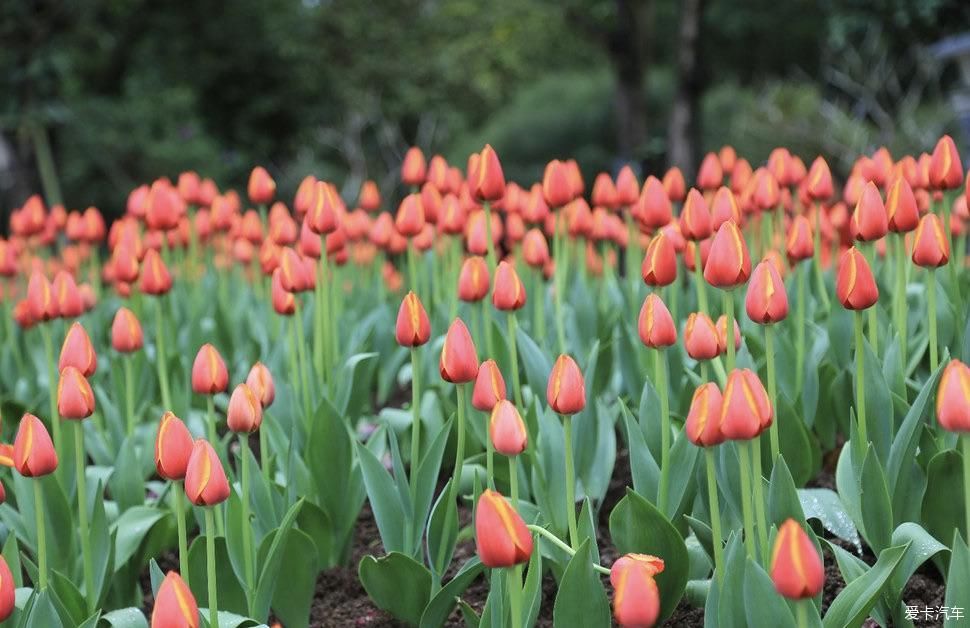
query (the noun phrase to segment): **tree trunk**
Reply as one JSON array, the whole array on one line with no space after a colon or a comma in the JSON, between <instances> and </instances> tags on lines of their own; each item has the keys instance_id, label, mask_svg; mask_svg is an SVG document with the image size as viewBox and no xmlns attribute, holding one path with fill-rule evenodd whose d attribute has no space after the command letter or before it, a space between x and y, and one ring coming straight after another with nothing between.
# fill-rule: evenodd
<instances>
[{"instance_id":1,"label":"tree trunk","mask_svg":"<svg viewBox=\"0 0 970 628\"><path fill-rule=\"evenodd\" d=\"M647 140L646 107L644 96L644 84L647 65L647 51L648 31L654 4L652 0L617 0L617 16L616 27L609 35L607 45L615 76L615 110L617 150L619 157L626 162L641 157L640 153Z\"/></svg>"},{"instance_id":2,"label":"tree trunk","mask_svg":"<svg viewBox=\"0 0 970 628\"><path fill-rule=\"evenodd\" d=\"M697 162L697 107L701 90L698 68L700 23L703 12L703 0L683 0L681 4L681 18L679 27L676 60L678 77L677 88L668 123L668 165L679 167L689 179L695 173Z\"/></svg>"}]
</instances>

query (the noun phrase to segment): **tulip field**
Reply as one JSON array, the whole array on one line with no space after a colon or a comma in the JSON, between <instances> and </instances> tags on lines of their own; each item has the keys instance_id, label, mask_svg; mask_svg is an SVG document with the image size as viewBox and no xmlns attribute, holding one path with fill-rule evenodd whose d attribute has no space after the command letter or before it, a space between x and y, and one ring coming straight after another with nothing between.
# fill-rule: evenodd
<instances>
[{"instance_id":1,"label":"tulip field","mask_svg":"<svg viewBox=\"0 0 970 628\"><path fill-rule=\"evenodd\" d=\"M697 173L589 173L572 159L552 159L538 182L509 182L491 145L458 166L411 147L390 190L367 180L359 190L307 176L296 190L279 190L267 169L253 168L247 191L237 192L191 171L131 190L122 217L107 224L99 209L69 210L34 195L12 211L0 249L3 304L0 344L2 435L0 481L0 626L21 628L325 626L513 627L683 626L744 627L970 626L970 278L968 258L970 183L954 141L946 135L920 155L862 154L844 177L834 176L825 159L777 148L768 155L738 156L730 146L706 155Z\"/></svg>"}]
</instances>

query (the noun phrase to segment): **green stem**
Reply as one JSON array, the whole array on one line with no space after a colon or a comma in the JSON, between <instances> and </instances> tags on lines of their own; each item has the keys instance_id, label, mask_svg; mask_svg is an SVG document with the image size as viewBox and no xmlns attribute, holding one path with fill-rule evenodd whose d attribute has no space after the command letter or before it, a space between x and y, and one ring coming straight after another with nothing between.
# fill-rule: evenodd
<instances>
[{"instance_id":1,"label":"green stem","mask_svg":"<svg viewBox=\"0 0 970 628\"><path fill-rule=\"evenodd\" d=\"M797 620L797 628L809 628L808 611L808 606L812 604L811 598L795 601Z\"/></svg>"},{"instance_id":2,"label":"green stem","mask_svg":"<svg viewBox=\"0 0 970 628\"><path fill-rule=\"evenodd\" d=\"M511 628L521 628L523 624L522 619L522 592L521 565L517 565L507 569L507 584L509 591L509 596L511 620Z\"/></svg>"},{"instance_id":3,"label":"green stem","mask_svg":"<svg viewBox=\"0 0 970 628\"><path fill-rule=\"evenodd\" d=\"M936 268L930 268L927 284L927 288L928 292L927 296L928 308L929 339L931 372L935 372L939 363L938 350L937 315L936 293L937 289L936 280Z\"/></svg>"},{"instance_id":4,"label":"green stem","mask_svg":"<svg viewBox=\"0 0 970 628\"><path fill-rule=\"evenodd\" d=\"M823 277L821 261L821 232L820 223L821 207L816 205L814 214L813 245L813 266L817 292L827 312L830 308L830 303Z\"/></svg>"},{"instance_id":5,"label":"green stem","mask_svg":"<svg viewBox=\"0 0 970 628\"><path fill-rule=\"evenodd\" d=\"M904 369L907 362L907 337L908 333L907 326L907 317L906 278L905 257L906 257L904 236L900 234L895 240L894 254L895 260L895 289L893 294L894 322L899 338L899 346L901 361Z\"/></svg>"},{"instance_id":6,"label":"green stem","mask_svg":"<svg viewBox=\"0 0 970 628\"><path fill-rule=\"evenodd\" d=\"M858 428L860 438L863 445L868 443L866 420L864 376L864 354L863 315L861 311L857 310L854 317L855 356L856 368L856 404Z\"/></svg>"},{"instance_id":7,"label":"green stem","mask_svg":"<svg viewBox=\"0 0 970 628\"><path fill-rule=\"evenodd\" d=\"M524 410L517 353L517 317L515 311L510 311L507 316L507 320L509 339L509 347L514 397L517 408Z\"/></svg>"},{"instance_id":8,"label":"green stem","mask_svg":"<svg viewBox=\"0 0 970 628\"><path fill-rule=\"evenodd\" d=\"M723 294L723 305L726 319L725 336L726 340L727 358L726 370L728 375L735 369L735 355L736 351L735 344L734 311L734 301L732 292L726 289Z\"/></svg>"},{"instance_id":9,"label":"green stem","mask_svg":"<svg viewBox=\"0 0 970 628\"><path fill-rule=\"evenodd\" d=\"M135 409L134 386L132 367L132 359L130 355L125 355L122 359L124 368L125 386L125 396L127 423L127 434L130 438L134 432L136 427Z\"/></svg>"},{"instance_id":10,"label":"green stem","mask_svg":"<svg viewBox=\"0 0 970 628\"><path fill-rule=\"evenodd\" d=\"M457 425L456 453L452 480L449 489L448 501L449 506L446 511L445 525L443 529L448 530L454 523L454 517L457 509L449 507L458 501L460 494L460 483L463 466L465 443L465 384L456 383L457 407L456 415ZM442 535L438 553L439 559L445 555L444 548L446 541L446 535ZM442 573L447 565L437 565L437 572Z\"/></svg>"},{"instance_id":11,"label":"green stem","mask_svg":"<svg viewBox=\"0 0 970 628\"><path fill-rule=\"evenodd\" d=\"M48 369L49 391L50 423L52 428L55 451L63 453L63 447L61 425L57 404L56 391L58 386L56 369L50 332L50 327L53 323L40 323L40 328L43 340ZM63 471L59 470L57 475L62 475Z\"/></svg>"},{"instance_id":12,"label":"green stem","mask_svg":"<svg viewBox=\"0 0 970 628\"><path fill-rule=\"evenodd\" d=\"M632 214L628 209L625 213L625 218L627 230L627 244L625 252L625 272L629 295L629 302L636 308L636 294L637 282L640 278L640 273L637 272L636 265L636 254L639 248L638 246L637 229Z\"/></svg>"},{"instance_id":13,"label":"green stem","mask_svg":"<svg viewBox=\"0 0 970 628\"><path fill-rule=\"evenodd\" d=\"M756 522L760 544L762 560L768 560L769 552L768 545L767 522L764 494L762 468L760 435L747 443L751 450L751 458L753 462L753 488Z\"/></svg>"},{"instance_id":14,"label":"green stem","mask_svg":"<svg viewBox=\"0 0 970 628\"><path fill-rule=\"evenodd\" d=\"M77 484L77 494L79 518L79 531L81 539L83 571L85 586L85 595L88 613L93 613L97 602L97 593L94 589L93 561L92 557L87 506L84 438L83 425L79 420L75 424L75 449Z\"/></svg>"},{"instance_id":15,"label":"green stem","mask_svg":"<svg viewBox=\"0 0 970 628\"><path fill-rule=\"evenodd\" d=\"M57 205L62 204L62 196L58 177L47 131L43 124L30 124L31 137L34 148L38 171L46 201L51 205Z\"/></svg>"},{"instance_id":16,"label":"green stem","mask_svg":"<svg viewBox=\"0 0 970 628\"><path fill-rule=\"evenodd\" d=\"M43 591L47 588L48 573L47 560L46 527L44 501L44 497L41 485L42 478L36 478L33 480L34 490L34 500L35 520L37 539L37 553L39 589Z\"/></svg>"},{"instance_id":17,"label":"green stem","mask_svg":"<svg viewBox=\"0 0 970 628\"><path fill-rule=\"evenodd\" d=\"M700 311L705 313L709 313L705 282L703 275L702 261L699 241L694 242L694 270L697 295Z\"/></svg>"},{"instance_id":18,"label":"green stem","mask_svg":"<svg viewBox=\"0 0 970 628\"><path fill-rule=\"evenodd\" d=\"M487 298L483 298L480 302L483 330L484 330L485 344L489 357L494 357L495 355L493 340L493 330L491 313L491 309Z\"/></svg>"},{"instance_id":19,"label":"green stem","mask_svg":"<svg viewBox=\"0 0 970 628\"><path fill-rule=\"evenodd\" d=\"M564 323L562 310L564 286L563 279L567 275L568 267L568 253L566 249L565 237L562 232L564 227L562 211L555 213L554 232L555 256L554 279L554 304L556 328L560 354L566 353L566 345Z\"/></svg>"},{"instance_id":20,"label":"green stem","mask_svg":"<svg viewBox=\"0 0 970 628\"><path fill-rule=\"evenodd\" d=\"M215 550L215 520L213 508L204 508L205 517L206 535L207 571L209 618L209 623L212 628L219 628Z\"/></svg>"},{"instance_id":21,"label":"green stem","mask_svg":"<svg viewBox=\"0 0 970 628\"><path fill-rule=\"evenodd\" d=\"M248 438L248 434L240 434L239 438L241 458L241 487L242 493L240 497L242 508L242 527L244 550L244 563L247 593L247 598L252 602L254 601L255 583L255 574L253 538L253 532L250 517L250 506L249 497L251 493L250 488L250 450ZM250 615L255 614L251 604L249 609Z\"/></svg>"},{"instance_id":22,"label":"green stem","mask_svg":"<svg viewBox=\"0 0 970 628\"><path fill-rule=\"evenodd\" d=\"M486 452L486 484L488 488L495 489L494 474L494 444L492 441L490 433L490 414L485 413L485 430Z\"/></svg>"},{"instance_id":23,"label":"green stem","mask_svg":"<svg viewBox=\"0 0 970 628\"><path fill-rule=\"evenodd\" d=\"M301 396L304 414L305 418L309 416L309 400L302 384L301 369L300 367L297 332L297 328L298 322L295 314L289 316L291 322L289 335L290 345L289 357L290 359L291 377L295 387L298 388Z\"/></svg>"},{"instance_id":24,"label":"green stem","mask_svg":"<svg viewBox=\"0 0 970 628\"><path fill-rule=\"evenodd\" d=\"M410 491L412 503L416 502L417 480L417 473L420 462L420 432L421 428L420 407L421 394L420 389L420 367L416 347L411 347L410 352L412 370L412 430L410 468L411 472Z\"/></svg>"},{"instance_id":25,"label":"green stem","mask_svg":"<svg viewBox=\"0 0 970 628\"><path fill-rule=\"evenodd\" d=\"M668 514L668 496L671 470L670 455L671 442L668 389L666 381L666 366L661 349L654 349L655 363L655 379L657 390L661 403L661 466L657 505L659 510L666 515Z\"/></svg>"},{"instance_id":26,"label":"green stem","mask_svg":"<svg viewBox=\"0 0 970 628\"><path fill-rule=\"evenodd\" d=\"M742 513L746 547L748 556L753 560L757 561L756 548L758 541L754 529L754 516L752 512L752 496L751 463L747 443L737 442L737 449L739 456L739 460L742 500Z\"/></svg>"},{"instance_id":27,"label":"green stem","mask_svg":"<svg viewBox=\"0 0 970 628\"><path fill-rule=\"evenodd\" d=\"M297 342L301 372L301 386L303 393L308 415L313 411L310 394L310 387L309 362L306 353L306 345L304 327L304 323L301 312L299 297L296 297L295 301L294 322L296 328Z\"/></svg>"},{"instance_id":28,"label":"green stem","mask_svg":"<svg viewBox=\"0 0 970 628\"><path fill-rule=\"evenodd\" d=\"M575 507L575 476L572 443L572 430L571 415L563 414L564 443L566 497L567 519L571 545L574 550L579 548L579 541L577 521Z\"/></svg>"},{"instance_id":29,"label":"green stem","mask_svg":"<svg viewBox=\"0 0 970 628\"><path fill-rule=\"evenodd\" d=\"M517 456L510 456L508 459L509 471L510 493L511 502L514 509L518 512L519 506L519 498L517 470Z\"/></svg>"},{"instance_id":30,"label":"green stem","mask_svg":"<svg viewBox=\"0 0 970 628\"><path fill-rule=\"evenodd\" d=\"M173 409L169 385L165 345L163 312L161 300L162 296L160 295L154 299L156 310L156 366L158 374L163 406L165 410L169 410Z\"/></svg>"},{"instance_id":31,"label":"green stem","mask_svg":"<svg viewBox=\"0 0 970 628\"><path fill-rule=\"evenodd\" d=\"M268 438L266 430L260 428L259 433L260 461L260 469L266 484L269 485L272 481L272 475L270 465L270 458Z\"/></svg>"},{"instance_id":32,"label":"green stem","mask_svg":"<svg viewBox=\"0 0 970 628\"><path fill-rule=\"evenodd\" d=\"M325 321L325 306L324 283L322 279L324 274L325 256L323 254L317 263L317 279L314 294L315 303L313 320L314 326L313 351L314 363L318 373L326 381L327 374L324 369L325 355L324 357Z\"/></svg>"},{"instance_id":33,"label":"green stem","mask_svg":"<svg viewBox=\"0 0 970 628\"><path fill-rule=\"evenodd\" d=\"M172 490L172 497L175 504L175 511L177 526L179 557L179 562L180 574L188 587L189 585L189 577L188 554L187 535L185 514L183 493L184 489L181 482L176 482Z\"/></svg>"},{"instance_id":34,"label":"green stem","mask_svg":"<svg viewBox=\"0 0 970 628\"><path fill-rule=\"evenodd\" d=\"M713 447L705 447L707 484L708 490L714 553L715 574L719 585L723 584L724 574L724 564L720 513L714 451Z\"/></svg>"},{"instance_id":35,"label":"green stem","mask_svg":"<svg viewBox=\"0 0 970 628\"><path fill-rule=\"evenodd\" d=\"M878 303L876 303L867 310L869 340L874 352L878 354ZM875 274L878 268L877 263L877 254L874 242L866 247L865 251L865 255L870 266Z\"/></svg>"},{"instance_id":36,"label":"green stem","mask_svg":"<svg viewBox=\"0 0 970 628\"><path fill-rule=\"evenodd\" d=\"M217 446L218 441L216 425L216 420L214 404L214 396L210 394L206 395L207 409L207 433L209 441L214 447Z\"/></svg>"},{"instance_id":37,"label":"green stem","mask_svg":"<svg viewBox=\"0 0 970 628\"><path fill-rule=\"evenodd\" d=\"M796 399L800 396L802 391L804 375L804 363L806 347L806 325L807 301L806 276L808 269L804 264L800 264L800 268L796 268L797 297L796 310ZM777 455L773 453L773 457Z\"/></svg>"},{"instance_id":38,"label":"green stem","mask_svg":"<svg viewBox=\"0 0 970 628\"><path fill-rule=\"evenodd\" d=\"M566 553L570 556L574 556L577 550L571 547L559 538L552 532L540 526L532 524L527 524L527 529L543 537L559 549ZM605 575L611 575L611 570L595 563L593 565L594 570Z\"/></svg>"},{"instance_id":39,"label":"green stem","mask_svg":"<svg viewBox=\"0 0 970 628\"><path fill-rule=\"evenodd\" d=\"M485 214L485 224L487 251L487 258L490 276L494 279L495 271L497 267L497 259L492 234L491 211L491 205L488 201L484 201L483 206Z\"/></svg>"},{"instance_id":40,"label":"green stem","mask_svg":"<svg viewBox=\"0 0 970 628\"><path fill-rule=\"evenodd\" d=\"M970 433L963 433L960 438L962 448L963 468L964 491L966 515L966 522L967 526L965 532L970 537Z\"/></svg>"},{"instance_id":41,"label":"green stem","mask_svg":"<svg viewBox=\"0 0 970 628\"><path fill-rule=\"evenodd\" d=\"M769 399L774 412L778 413L775 360L774 351L774 332L773 325L769 324L764 326L765 332L765 346L767 370L767 378ZM780 449L778 429L778 421L776 420L771 423L769 429L771 456L772 463L776 460L780 453ZM804 355L799 355L797 359L802 360Z\"/></svg>"}]
</instances>

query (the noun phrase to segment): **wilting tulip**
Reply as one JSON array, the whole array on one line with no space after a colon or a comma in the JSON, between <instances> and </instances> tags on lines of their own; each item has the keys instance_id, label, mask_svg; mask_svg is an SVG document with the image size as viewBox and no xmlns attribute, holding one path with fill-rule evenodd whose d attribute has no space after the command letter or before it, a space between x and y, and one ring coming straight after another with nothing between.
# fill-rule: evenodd
<instances>
[{"instance_id":1,"label":"wilting tulip","mask_svg":"<svg viewBox=\"0 0 970 628\"><path fill-rule=\"evenodd\" d=\"M431 331L430 324L427 314L418 296L410 290L403 300L399 309L396 325L396 340L401 346L414 347L425 344L430 338Z\"/></svg>"},{"instance_id":2,"label":"wilting tulip","mask_svg":"<svg viewBox=\"0 0 970 628\"><path fill-rule=\"evenodd\" d=\"M226 366L221 356L212 344L206 343L199 350L194 360L191 379L193 391L198 394L211 395L226 391L228 384L228 374Z\"/></svg>"},{"instance_id":3,"label":"wilting tulip","mask_svg":"<svg viewBox=\"0 0 970 628\"><path fill-rule=\"evenodd\" d=\"M185 479L188 463L193 447L193 440L191 434L183 422L172 411L166 411L161 418L155 442L155 463L158 474L163 478L172 481L179 481Z\"/></svg>"},{"instance_id":4,"label":"wilting tulip","mask_svg":"<svg viewBox=\"0 0 970 628\"><path fill-rule=\"evenodd\" d=\"M112 348L121 353L130 353L139 350L143 347L143 334L141 324L133 312L127 308L121 307L116 313L112 323L111 334Z\"/></svg>"},{"instance_id":5,"label":"wilting tulip","mask_svg":"<svg viewBox=\"0 0 970 628\"><path fill-rule=\"evenodd\" d=\"M13 461L14 467L23 477L38 477L52 474L58 467L58 457L48 432L43 423L34 415L27 413L22 417L14 443Z\"/></svg>"},{"instance_id":6,"label":"wilting tulip","mask_svg":"<svg viewBox=\"0 0 970 628\"><path fill-rule=\"evenodd\" d=\"M199 628L199 613L196 601L189 587L176 571L169 571L159 588L153 608L151 628Z\"/></svg>"},{"instance_id":7,"label":"wilting tulip","mask_svg":"<svg viewBox=\"0 0 970 628\"><path fill-rule=\"evenodd\" d=\"M626 554L614 563L610 571L610 580L614 589L613 602L613 614L617 624L625 628L649 628L655 625L660 613L660 595L654 576L664 571L664 561L654 556L642 554Z\"/></svg>"},{"instance_id":8,"label":"wilting tulip","mask_svg":"<svg viewBox=\"0 0 970 628\"><path fill-rule=\"evenodd\" d=\"M97 370L97 357L89 337L84 328L79 322L74 322L69 329L62 346L57 369L61 371L70 365L76 368L86 377L90 376Z\"/></svg>"},{"instance_id":9,"label":"wilting tulip","mask_svg":"<svg viewBox=\"0 0 970 628\"><path fill-rule=\"evenodd\" d=\"M496 153L490 145L486 144L480 154L475 172L469 172L469 183L473 196L479 200L493 202L502 198L505 192L505 180L501 165Z\"/></svg>"},{"instance_id":10,"label":"wilting tulip","mask_svg":"<svg viewBox=\"0 0 970 628\"><path fill-rule=\"evenodd\" d=\"M236 433L252 433L258 430L262 422L263 415L261 402L255 392L244 382L235 387L229 401L226 414L229 429Z\"/></svg>"},{"instance_id":11,"label":"wilting tulip","mask_svg":"<svg viewBox=\"0 0 970 628\"><path fill-rule=\"evenodd\" d=\"M16 583L5 559L0 555L0 621L5 621L13 612L15 608L16 598Z\"/></svg>"},{"instance_id":12,"label":"wilting tulip","mask_svg":"<svg viewBox=\"0 0 970 628\"><path fill-rule=\"evenodd\" d=\"M59 415L66 419L80 420L91 416L95 409L95 398L89 382L79 370L72 366L67 366L61 371L57 389L57 405Z\"/></svg>"},{"instance_id":13,"label":"wilting tulip","mask_svg":"<svg viewBox=\"0 0 970 628\"><path fill-rule=\"evenodd\" d=\"M751 272L751 263L747 247L739 228L734 222L729 221L722 224L714 238L704 270L704 279L714 287L729 289L746 282Z\"/></svg>"},{"instance_id":14,"label":"wilting tulip","mask_svg":"<svg viewBox=\"0 0 970 628\"><path fill-rule=\"evenodd\" d=\"M952 359L946 366L941 377L937 393L936 404L937 418L941 427L952 432L970 433L970 367L956 359Z\"/></svg>"},{"instance_id":15,"label":"wilting tulip","mask_svg":"<svg viewBox=\"0 0 970 628\"><path fill-rule=\"evenodd\" d=\"M478 500L475 515L476 546L478 554L483 564L490 568L509 567L526 562L530 559L533 549L533 539L522 518L502 495L490 489L485 489Z\"/></svg>"},{"instance_id":16,"label":"wilting tulip","mask_svg":"<svg viewBox=\"0 0 970 628\"><path fill-rule=\"evenodd\" d=\"M747 314L752 321L764 325L773 323L786 319L788 312L788 299L783 280L775 267L771 262L764 260L757 265L752 274L748 285L745 303Z\"/></svg>"},{"instance_id":17,"label":"wilting tulip","mask_svg":"<svg viewBox=\"0 0 970 628\"><path fill-rule=\"evenodd\" d=\"M247 188L247 193L252 203L259 205L265 205L271 202L275 196L276 188L276 184L265 168L261 166L257 166L251 172Z\"/></svg>"},{"instance_id":18,"label":"wilting tulip","mask_svg":"<svg viewBox=\"0 0 970 628\"><path fill-rule=\"evenodd\" d=\"M716 384L712 382L708 382L697 387L693 395L685 425L685 432L689 440L697 446L706 447L718 445L724 441L725 437L720 430L720 415L722 404L722 395Z\"/></svg>"},{"instance_id":19,"label":"wilting tulip","mask_svg":"<svg viewBox=\"0 0 970 628\"><path fill-rule=\"evenodd\" d=\"M419 186L425 182L427 168L424 155L420 148L416 147L410 147L406 153L401 168L401 179L404 184L410 186Z\"/></svg>"},{"instance_id":20,"label":"wilting tulip","mask_svg":"<svg viewBox=\"0 0 970 628\"><path fill-rule=\"evenodd\" d=\"M439 363L439 371L442 378L446 381L457 384L470 382L476 379L479 367L477 352L474 344L466 326L460 318L456 318L449 328L443 345Z\"/></svg>"},{"instance_id":21,"label":"wilting tulip","mask_svg":"<svg viewBox=\"0 0 970 628\"><path fill-rule=\"evenodd\" d=\"M506 456L517 456L526 449L528 442L528 437L524 422L513 403L505 399L498 401L492 410L489 423L489 436L496 452Z\"/></svg>"},{"instance_id":22,"label":"wilting tulip","mask_svg":"<svg viewBox=\"0 0 970 628\"><path fill-rule=\"evenodd\" d=\"M497 403L506 398L507 393L506 384L496 362L492 358L481 362L475 382L472 397L472 404L477 410L490 413Z\"/></svg>"},{"instance_id":23,"label":"wilting tulip","mask_svg":"<svg viewBox=\"0 0 970 628\"><path fill-rule=\"evenodd\" d=\"M256 362L251 368L247 376L246 383L253 391L259 400L261 405L264 409L270 407L275 399L275 384L271 373L267 367L261 362Z\"/></svg>"},{"instance_id":24,"label":"wilting tulip","mask_svg":"<svg viewBox=\"0 0 970 628\"><path fill-rule=\"evenodd\" d=\"M676 252L672 241L664 232L660 232L650 240L645 253L641 269L642 278L647 285L658 287L669 285L676 279L677 269L677 261Z\"/></svg>"},{"instance_id":25,"label":"wilting tulip","mask_svg":"<svg viewBox=\"0 0 970 628\"><path fill-rule=\"evenodd\" d=\"M668 309L660 297L654 293L650 293L645 299L638 318L638 330L640 338L644 345L650 348L662 348L676 344L676 329L670 313Z\"/></svg>"},{"instance_id":26,"label":"wilting tulip","mask_svg":"<svg viewBox=\"0 0 970 628\"><path fill-rule=\"evenodd\" d=\"M465 259L460 270L458 285L458 293L461 300L467 302L474 302L481 301L488 293L490 285L489 269L486 260L479 256L473 256Z\"/></svg>"},{"instance_id":27,"label":"wilting tulip","mask_svg":"<svg viewBox=\"0 0 970 628\"><path fill-rule=\"evenodd\" d=\"M547 402L554 412L564 415L569 415L577 413L583 410L586 404L586 390L583 376L577 364L570 356L563 354L558 357L551 371L547 386Z\"/></svg>"},{"instance_id":28,"label":"wilting tulip","mask_svg":"<svg viewBox=\"0 0 970 628\"><path fill-rule=\"evenodd\" d=\"M952 138L948 135L944 135L938 141L934 149L929 165L929 183L935 189L950 189L958 187L962 184L964 174L959 153Z\"/></svg>"},{"instance_id":29,"label":"wilting tulip","mask_svg":"<svg viewBox=\"0 0 970 628\"><path fill-rule=\"evenodd\" d=\"M503 260L497 267L492 298L493 305L498 309L504 311L514 311L523 307L526 301L526 292L519 277L515 270L514 266Z\"/></svg>"},{"instance_id":30,"label":"wilting tulip","mask_svg":"<svg viewBox=\"0 0 970 628\"><path fill-rule=\"evenodd\" d=\"M926 268L936 268L947 264L950 256L950 248L941 222L937 215L930 213L921 218L915 233L912 257L914 264Z\"/></svg>"},{"instance_id":31,"label":"wilting tulip","mask_svg":"<svg viewBox=\"0 0 970 628\"><path fill-rule=\"evenodd\" d=\"M836 281L836 291L839 301L846 309L861 310L869 308L878 301L879 291L868 263L863 255L854 246L843 253L840 259Z\"/></svg>"},{"instance_id":32,"label":"wilting tulip","mask_svg":"<svg viewBox=\"0 0 970 628\"><path fill-rule=\"evenodd\" d=\"M143 293L153 295L162 295L171 290L173 283L171 275L164 261L156 249L148 249L142 263L142 269L140 273L140 288Z\"/></svg>"},{"instance_id":33,"label":"wilting tulip","mask_svg":"<svg viewBox=\"0 0 970 628\"><path fill-rule=\"evenodd\" d=\"M684 332L685 340L685 347L689 356L696 360L709 360L718 356L721 352L718 333L714 323L705 312L689 313Z\"/></svg>"},{"instance_id":34,"label":"wilting tulip","mask_svg":"<svg viewBox=\"0 0 970 628\"><path fill-rule=\"evenodd\" d=\"M775 541L772 553L770 574L776 590L784 597L796 600L815 597L821 592L825 581L824 566L819 552L809 537L795 519L788 518L779 528Z\"/></svg>"},{"instance_id":35,"label":"wilting tulip","mask_svg":"<svg viewBox=\"0 0 970 628\"><path fill-rule=\"evenodd\" d=\"M50 283L44 274L37 270L34 270L31 275L28 284L26 301L27 300L32 319L38 322L50 320L57 317L59 315L53 295L52 288Z\"/></svg>"},{"instance_id":36,"label":"wilting tulip","mask_svg":"<svg viewBox=\"0 0 970 628\"><path fill-rule=\"evenodd\" d=\"M786 245L786 254L790 263L795 264L800 261L813 257L814 252L813 231L808 219L803 215L798 215L794 219L790 228Z\"/></svg>"},{"instance_id":37,"label":"wilting tulip","mask_svg":"<svg viewBox=\"0 0 970 628\"><path fill-rule=\"evenodd\" d=\"M724 392L719 419L719 428L724 437L731 440L748 440L754 438L771 425L773 418L773 411L766 391L757 375L749 369L737 369L729 373Z\"/></svg>"},{"instance_id":38,"label":"wilting tulip","mask_svg":"<svg viewBox=\"0 0 970 628\"><path fill-rule=\"evenodd\" d=\"M194 442L187 466L185 480L185 491L191 503L197 506L211 506L219 504L228 499L230 492L227 478L222 464L211 444L203 439L199 439Z\"/></svg>"}]
</instances>

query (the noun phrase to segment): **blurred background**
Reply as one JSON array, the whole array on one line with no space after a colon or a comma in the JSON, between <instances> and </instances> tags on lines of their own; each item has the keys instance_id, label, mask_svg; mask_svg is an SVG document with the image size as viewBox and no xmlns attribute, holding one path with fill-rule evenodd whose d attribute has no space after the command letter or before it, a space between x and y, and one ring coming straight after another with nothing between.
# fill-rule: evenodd
<instances>
[{"instance_id":1,"label":"blurred background","mask_svg":"<svg viewBox=\"0 0 970 628\"><path fill-rule=\"evenodd\" d=\"M70 209L98 205L109 217L123 211L127 192L139 183L192 168L223 186L244 186L252 166L261 163L276 177L285 200L307 172L337 182L352 201L362 179L374 178L393 195L401 156L412 143L463 167L468 154L488 141L497 149L507 176L524 184L537 179L550 157L574 156L588 178L631 161L649 173L677 164L691 177L703 153L729 143L754 164L765 159L771 148L784 144L808 163L817 153L826 155L835 172L844 173L858 154L885 144L894 155L931 150L940 133L949 132L966 148L970 129L970 3L965 0L305 0L197 0L188 4L142 0L10 0L0 3L0 197L4 213L37 190Z\"/></svg>"}]
</instances>

